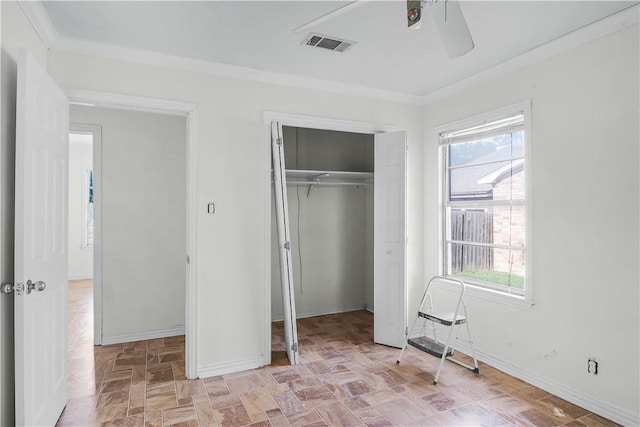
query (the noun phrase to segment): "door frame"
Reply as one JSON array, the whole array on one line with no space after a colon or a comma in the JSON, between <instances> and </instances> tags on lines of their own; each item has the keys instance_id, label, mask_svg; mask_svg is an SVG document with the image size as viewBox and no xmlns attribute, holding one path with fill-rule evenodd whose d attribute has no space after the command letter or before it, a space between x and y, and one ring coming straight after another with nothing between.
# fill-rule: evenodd
<instances>
[{"instance_id":1,"label":"door frame","mask_svg":"<svg viewBox=\"0 0 640 427\"><path fill-rule=\"evenodd\" d=\"M188 379L198 378L197 351L197 244L197 180L198 108L197 104L168 100L85 90L66 90L66 94L70 104L179 116L186 118L186 156L187 160L186 169L186 226L187 234L186 239L187 257L186 261L185 312L185 372ZM102 277L101 250L96 251L96 245L94 241L94 298L102 299ZM94 318L94 331L100 326L99 335L94 334L94 340L102 338L102 306L100 305L100 321L97 325ZM101 212L97 203L96 208L95 227L100 234L101 226ZM94 175L96 166L101 167L100 151L96 151L96 145L94 140Z\"/></svg>"},{"instance_id":2,"label":"door frame","mask_svg":"<svg viewBox=\"0 0 640 427\"><path fill-rule=\"evenodd\" d=\"M264 333L265 339L264 356L264 365L269 365L271 361L271 240L271 188L272 184L271 169L271 122L278 122L281 126L298 127L323 130L370 134L384 133L405 130L395 125L363 122L331 118L286 113L265 111L264 116L265 138L265 197L264 202L265 232L264 245L265 255L265 328ZM407 298L407 280L405 277L404 290L404 298Z\"/></svg>"}]
</instances>

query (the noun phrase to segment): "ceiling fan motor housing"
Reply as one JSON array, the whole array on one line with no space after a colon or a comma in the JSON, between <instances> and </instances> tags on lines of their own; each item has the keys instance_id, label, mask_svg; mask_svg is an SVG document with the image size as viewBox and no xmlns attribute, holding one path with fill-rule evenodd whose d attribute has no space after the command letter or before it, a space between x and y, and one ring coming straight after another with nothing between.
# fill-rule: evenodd
<instances>
[{"instance_id":1,"label":"ceiling fan motor housing","mask_svg":"<svg viewBox=\"0 0 640 427\"><path fill-rule=\"evenodd\" d=\"M407 0L407 24L409 28L418 29L421 18L421 0Z\"/></svg>"}]
</instances>

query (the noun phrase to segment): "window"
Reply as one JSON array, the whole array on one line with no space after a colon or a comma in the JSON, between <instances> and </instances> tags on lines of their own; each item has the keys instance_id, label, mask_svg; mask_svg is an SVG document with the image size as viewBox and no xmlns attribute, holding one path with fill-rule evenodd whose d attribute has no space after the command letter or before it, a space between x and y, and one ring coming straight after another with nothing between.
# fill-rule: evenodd
<instances>
[{"instance_id":1,"label":"window","mask_svg":"<svg viewBox=\"0 0 640 427\"><path fill-rule=\"evenodd\" d=\"M94 228L94 211L93 170L87 169L84 175L85 179L84 186L85 199L83 216L84 220L84 242L83 246L86 248L93 248Z\"/></svg>"},{"instance_id":2,"label":"window","mask_svg":"<svg viewBox=\"0 0 640 427\"><path fill-rule=\"evenodd\" d=\"M527 233L529 217L527 207L530 199L525 179L529 164L527 156L529 116L529 103L505 109L482 117L473 118L440 128L438 134L438 140L442 189L442 239L441 249L443 275L459 278L479 289L489 290L499 294L516 296L531 301L531 291L527 273L530 240Z\"/></svg>"}]
</instances>

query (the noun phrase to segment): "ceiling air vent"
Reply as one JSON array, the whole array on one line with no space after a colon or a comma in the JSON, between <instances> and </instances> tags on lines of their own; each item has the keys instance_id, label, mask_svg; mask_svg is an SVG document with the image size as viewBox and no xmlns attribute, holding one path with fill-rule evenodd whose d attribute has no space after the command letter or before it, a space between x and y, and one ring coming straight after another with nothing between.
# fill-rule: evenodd
<instances>
[{"instance_id":1,"label":"ceiling air vent","mask_svg":"<svg viewBox=\"0 0 640 427\"><path fill-rule=\"evenodd\" d=\"M327 49L333 51L340 52L344 52L357 43L345 40L338 39L333 37L324 36L319 34L310 33L306 38L303 43L303 44L311 47L315 47Z\"/></svg>"}]
</instances>

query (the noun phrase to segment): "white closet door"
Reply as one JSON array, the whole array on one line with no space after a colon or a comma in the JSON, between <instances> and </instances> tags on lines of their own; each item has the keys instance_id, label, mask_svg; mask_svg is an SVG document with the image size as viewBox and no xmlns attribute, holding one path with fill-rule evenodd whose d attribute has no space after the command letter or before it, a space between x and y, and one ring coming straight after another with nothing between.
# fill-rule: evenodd
<instances>
[{"instance_id":1,"label":"white closet door","mask_svg":"<svg viewBox=\"0 0 640 427\"><path fill-rule=\"evenodd\" d=\"M400 348L404 343L404 337L407 321L406 262L406 131L375 134L375 176L374 199L374 342Z\"/></svg>"},{"instance_id":2,"label":"white closet door","mask_svg":"<svg viewBox=\"0 0 640 427\"><path fill-rule=\"evenodd\" d=\"M282 287L284 318L285 340L288 357L292 365L298 364L298 343L296 319L295 300L289 224L287 190L282 129L281 124L272 121L271 127L274 185L279 255L280 261L280 271Z\"/></svg>"}]
</instances>

